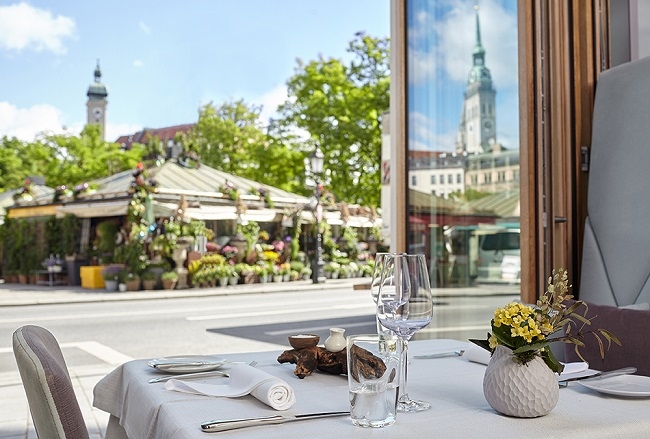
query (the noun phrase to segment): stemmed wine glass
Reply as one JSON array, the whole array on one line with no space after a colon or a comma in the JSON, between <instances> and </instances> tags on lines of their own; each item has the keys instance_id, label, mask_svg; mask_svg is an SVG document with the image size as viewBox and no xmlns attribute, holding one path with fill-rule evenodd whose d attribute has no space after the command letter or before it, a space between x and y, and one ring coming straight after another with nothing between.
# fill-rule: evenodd
<instances>
[{"instance_id":1,"label":"stemmed wine glass","mask_svg":"<svg viewBox=\"0 0 650 439\"><path fill-rule=\"evenodd\" d=\"M394 285L396 278L391 274L395 263L395 257L399 255L406 255L406 253L391 253L381 252L375 254L375 265L371 285L371 295L376 305L378 304L378 298L380 289L384 288L384 300L386 300L388 295L388 289L395 289ZM376 319L377 328L377 333L380 335L387 335L391 332L389 329L382 326L378 318Z\"/></svg>"},{"instance_id":2,"label":"stemmed wine glass","mask_svg":"<svg viewBox=\"0 0 650 439\"><path fill-rule=\"evenodd\" d=\"M379 290L377 305L377 317L382 326L391 330L403 341L400 392L398 410L404 412L420 411L428 409L432 406L428 402L409 399L407 388L407 371L408 357L407 350L408 342L415 333L428 325L432 321L433 305L429 276L424 255L401 255L394 256L394 262L390 267L386 267L384 278L393 277L390 285L382 284Z\"/></svg>"}]
</instances>

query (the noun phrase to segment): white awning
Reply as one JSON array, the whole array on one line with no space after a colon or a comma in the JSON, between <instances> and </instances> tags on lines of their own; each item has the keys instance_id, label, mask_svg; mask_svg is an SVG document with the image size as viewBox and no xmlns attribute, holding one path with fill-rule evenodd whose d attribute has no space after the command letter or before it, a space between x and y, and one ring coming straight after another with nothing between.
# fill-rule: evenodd
<instances>
[{"instance_id":1,"label":"white awning","mask_svg":"<svg viewBox=\"0 0 650 439\"><path fill-rule=\"evenodd\" d=\"M58 206L56 209L56 216L61 217L67 214L72 214L80 218L89 218L100 217L119 216L126 215L129 202L129 200L118 200L116 201L100 201L76 203L69 204Z\"/></svg>"}]
</instances>

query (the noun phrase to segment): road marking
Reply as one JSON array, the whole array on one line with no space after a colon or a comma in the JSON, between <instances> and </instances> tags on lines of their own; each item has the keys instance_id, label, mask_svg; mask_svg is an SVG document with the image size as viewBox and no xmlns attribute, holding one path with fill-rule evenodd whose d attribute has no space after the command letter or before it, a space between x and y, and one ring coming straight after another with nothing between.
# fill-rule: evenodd
<instances>
[{"instance_id":1,"label":"road marking","mask_svg":"<svg viewBox=\"0 0 650 439\"><path fill-rule=\"evenodd\" d=\"M276 310L262 311L232 314L225 313L217 315L191 316L185 318L190 321L213 320L233 319L236 318L249 317L266 316L288 314L295 314L307 312L330 310L357 309L369 309L369 304L351 304L349 305L336 305L326 308L322 307L304 308L285 308Z\"/></svg>"},{"instance_id":2,"label":"road marking","mask_svg":"<svg viewBox=\"0 0 650 439\"><path fill-rule=\"evenodd\" d=\"M77 348L101 360L102 361L116 366L132 360L133 358L124 354L96 341L83 341L79 342L61 343L60 349ZM13 352L12 347L7 347L5 348L0 348L0 354Z\"/></svg>"},{"instance_id":3,"label":"road marking","mask_svg":"<svg viewBox=\"0 0 650 439\"><path fill-rule=\"evenodd\" d=\"M0 324L11 323L55 321L59 321L83 319L96 319L114 317L146 316L168 314L193 314L204 311L224 311L251 308L250 304L243 303L238 305L184 308L173 309L165 308L156 310L136 311L126 311L86 314L61 315L55 316L39 316L23 317L0 319ZM323 299L321 300L312 300L300 301L304 304L328 304L334 301L331 299ZM348 305L338 305L344 307L336 309L351 309L345 307L352 307L352 309L362 305L354 304ZM286 313L286 307L282 310ZM321 307L318 309L325 309L325 307ZM332 309L328 306L327 309Z\"/></svg>"}]
</instances>

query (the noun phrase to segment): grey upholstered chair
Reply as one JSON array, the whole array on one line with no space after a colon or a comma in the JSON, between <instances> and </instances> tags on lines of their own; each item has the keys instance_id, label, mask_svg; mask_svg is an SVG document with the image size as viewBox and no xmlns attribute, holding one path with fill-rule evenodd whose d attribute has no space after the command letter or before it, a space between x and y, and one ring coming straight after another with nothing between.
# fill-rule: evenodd
<instances>
[{"instance_id":1,"label":"grey upholstered chair","mask_svg":"<svg viewBox=\"0 0 650 439\"><path fill-rule=\"evenodd\" d=\"M584 339L585 345L581 352L592 368L609 370L624 366L637 366L639 374L650 375L650 313L646 304L650 301L650 204L649 200L650 178L650 57L618 66L602 73L597 82L594 109L588 195L588 214L585 224L579 298L589 305L588 317L594 319L590 329L605 328L614 333L622 342L622 346L613 345L602 360L596 339L589 337ZM574 352L574 346L566 344L563 349L566 361L577 361L578 357Z\"/></svg>"},{"instance_id":2,"label":"grey upholstered chair","mask_svg":"<svg viewBox=\"0 0 650 439\"><path fill-rule=\"evenodd\" d=\"M77 401L67 367L58 343L52 334L45 329L37 326L27 325L16 330L13 335L13 349L38 437L42 439L53 438L84 439L89 437L79 405Z\"/></svg>"},{"instance_id":3,"label":"grey upholstered chair","mask_svg":"<svg viewBox=\"0 0 650 439\"><path fill-rule=\"evenodd\" d=\"M588 195L588 214L585 225L579 298L591 303L613 306L626 306L650 301L650 73L650 57L615 67L601 74L597 83L594 109Z\"/></svg>"}]
</instances>

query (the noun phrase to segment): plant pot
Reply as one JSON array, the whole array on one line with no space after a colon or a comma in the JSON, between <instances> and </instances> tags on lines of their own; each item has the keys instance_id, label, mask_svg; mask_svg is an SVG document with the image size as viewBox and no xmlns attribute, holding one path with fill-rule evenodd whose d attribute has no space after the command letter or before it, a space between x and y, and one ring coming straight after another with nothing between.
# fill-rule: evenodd
<instances>
[{"instance_id":1,"label":"plant pot","mask_svg":"<svg viewBox=\"0 0 650 439\"><path fill-rule=\"evenodd\" d=\"M128 280L125 282L127 291L136 291L140 290L140 287L141 283L140 279L136 279L138 280Z\"/></svg>"},{"instance_id":2,"label":"plant pot","mask_svg":"<svg viewBox=\"0 0 650 439\"><path fill-rule=\"evenodd\" d=\"M283 280L283 276L281 275L274 275L273 278L273 282L282 282Z\"/></svg>"},{"instance_id":3,"label":"plant pot","mask_svg":"<svg viewBox=\"0 0 650 439\"><path fill-rule=\"evenodd\" d=\"M123 292L127 291L127 285L124 283L119 283L118 286L118 290L121 292Z\"/></svg>"},{"instance_id":4,"label":"plant pot","mask_svg":"<svg viewBox=\"0 0 650 439\"><path fill-rule=\"evenodd\" d=\"M527 418L543 416L549 413L557 404L559 396L559 388L555 375L539 355L524 365L515 361L511 350L499 344L495 350L486 369L483 382L484 396L492 408L505 415L522 418Z\"/></svg>"},{"instance_id":5,"label":"plant pot","mask_svg":"<svg viewBox=\"0 0 650 439\"><path fill-rule=\"evenodd\" d=\"M167 279L163 279L161 280L162 284L162 288L166 290L173 290L176 284L176 280Z\"/></svg>"},{"instance_id":6,"label":"plant pot","mask_svg":"<svg viewBox=\"0 0 650 439\"><path fill-rule=\"evenodd\" d=\"M229 278L225 277L226 278L219 278L218 283L219 281L219 286L223 287L227 286L229 282Z\"/></svg>"},{"instance_id":7,"label":"plant pot","mask_svg":"<svg viewBox=\"0 0 650 439\"><path fill-rule=\"evenodd\" d=\"M104 282L106 291L113 292L118 290L118 281L114 280L106 280L105 278Z\"/></svg>"},{"instance_id":8,"label":"plant pot","mask_svg":"<svg viewBox=\"0 0 650 439\"><path fill-rule=\"evenodd\" d=\"M154 290L156 286L157 281L154 279L152 280L142 280L142 288L145 290Z\"/></svg>"},{"instance_id":9,"label":"plant pot","mask_svg":"<svg viewBox=\"0 0 650 439\"><path fill-rule=\"evenodd\" d=\"M238 278L236 277L233 277L229 278L229 284L232 285L237 285L238 282Z\"/></svg>"}]
</instances>

